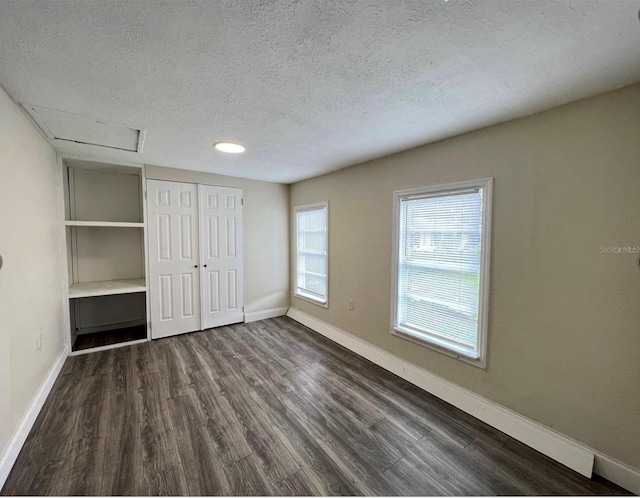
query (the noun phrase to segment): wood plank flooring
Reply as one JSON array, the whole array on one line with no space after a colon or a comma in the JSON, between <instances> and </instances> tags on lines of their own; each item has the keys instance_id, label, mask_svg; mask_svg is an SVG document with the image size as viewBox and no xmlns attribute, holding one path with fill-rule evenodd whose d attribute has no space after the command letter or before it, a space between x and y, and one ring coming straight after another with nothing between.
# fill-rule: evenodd
<instances>
[{"instance_id":1,"label":"wood plank flooring","mask_svg":"<svg viewBox=\"0 0 640 498\"><path fill-rule=\"evenodd\" d=\"M588 480L286 317L226 327L75 357L68 358L1 492L6 495L496 495L612 495L628 493L603 479Z\"/></svg>"}]
</instances>

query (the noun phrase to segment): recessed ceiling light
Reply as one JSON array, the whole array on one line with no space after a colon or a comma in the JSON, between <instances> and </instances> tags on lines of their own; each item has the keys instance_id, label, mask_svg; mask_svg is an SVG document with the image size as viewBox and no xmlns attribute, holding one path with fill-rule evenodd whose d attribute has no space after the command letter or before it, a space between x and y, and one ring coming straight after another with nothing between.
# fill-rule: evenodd
<instances>
[{"instance_id":1,"label":"recessed ceiling light","mask_svg":"<svg viewBox=\"0 0 640 498\"><path fill-rule=\"evenodd\" d=\"M241 153L245 151L245 147L239 144L230 142L218 142L213 145L217 150L228 153Z\"/></svg>"}]
</instances>

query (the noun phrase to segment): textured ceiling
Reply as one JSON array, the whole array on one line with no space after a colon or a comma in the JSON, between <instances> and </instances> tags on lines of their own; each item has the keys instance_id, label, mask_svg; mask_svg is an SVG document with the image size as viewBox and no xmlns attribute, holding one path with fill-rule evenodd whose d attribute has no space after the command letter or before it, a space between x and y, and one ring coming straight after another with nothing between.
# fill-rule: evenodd
<instances>
[{"instance_id":1,"label":"textured ceiling","mask_svg":"<svg viewBox=\"0 0 640 498\"><path fill-rule=\"evenodd\" d=\"M615 0L498 0L289 0L180 1L0 0L0 84L16 101L148 129L142 154L64 142L52 142L60 152L107 161L130 161L288 183L318 175L362 161L543 110L570 101L640 81L640 1ZM247 153L235 157L217 152L211 144L220 140L238 141L246 146Z\"/></svg>"}]
</instances>

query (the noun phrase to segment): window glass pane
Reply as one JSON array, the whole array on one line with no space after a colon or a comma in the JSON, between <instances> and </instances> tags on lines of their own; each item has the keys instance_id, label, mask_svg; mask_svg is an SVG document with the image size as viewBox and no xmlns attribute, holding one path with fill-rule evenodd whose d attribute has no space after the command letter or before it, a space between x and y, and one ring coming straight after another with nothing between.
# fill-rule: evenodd
<instances>
[{"instance_id":1,"label":"window glass pane","mask_svg":"<svg viewBox=\"0 0 640 498\"><path fill-rule=\"evenodd\" d=\"M311 298L315 298L322 302L326 302L327 288L327 209L325 205L317 208L301 209L296 212L297 242L297 271L296 292Z\"/></svg>"},{"instance_id":2,"label":"window glass pane","mask_svg":"<svg viewBox=\"0 0 640 498\"><path fill-rule=\"evenodd\" d=\"M412 198L400 199L400 229L398 273L398 293L397 324L448 344L473 352L477 351L478 337L478 310L481 266L482 202L482 189L478 189Z\"/></svg>"}]
</instances>

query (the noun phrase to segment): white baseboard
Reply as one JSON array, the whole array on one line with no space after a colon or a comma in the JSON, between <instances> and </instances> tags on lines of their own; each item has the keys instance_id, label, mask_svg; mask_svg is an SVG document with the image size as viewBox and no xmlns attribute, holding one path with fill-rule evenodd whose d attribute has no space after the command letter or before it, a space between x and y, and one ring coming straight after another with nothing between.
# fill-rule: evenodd
<instances>
[{"instance_id":1,"label":"white baseboard","mask_svg":"<svg viewBox=\"0 0 640 498\"><path fill-rule=\"evenodd\" d=\"M245 323L247 323L270 318L273 318L286 315L289 308L287 307L279 307L255 312L251 312L245 313Z\"/></svg>"},{"instance_id":2,"label":"white baseboard","mask_svg":"<svg viewBox=\"0 0 640 498\"><path fill-rule=\"evenodd\" d=\"M594 473L595 473L637 495L640 495L640 470L632 468L614 459L596 451L595 456Z\"/></svg>"},{"instance_id":3,"label":"white baseboard","mask_svg":"<svg viewBox=\"0 0 640 498\"><path fill-rule=\"evenodd\" d=\"M67 356L67 351L63 350L57 359L42 383L11 439L6 449L0 458L0 489L2 488L39 413L52 387L60 372Z\"/></svg>"},{"instance_id":4,"label":"white baseboard","mask_svg":"<svg viewBox=\"0 0 640 498\"><path fill-rule=\"evenodd\" d=\"M592 449L496 403L433 374L367 342L295 308L290 308L287 316L406 380L475 417L583 475L590 478L594 469L601 476L635 493L640 493L640 475L637 470L632 469Z\"/></svg>"}]
</instances>

